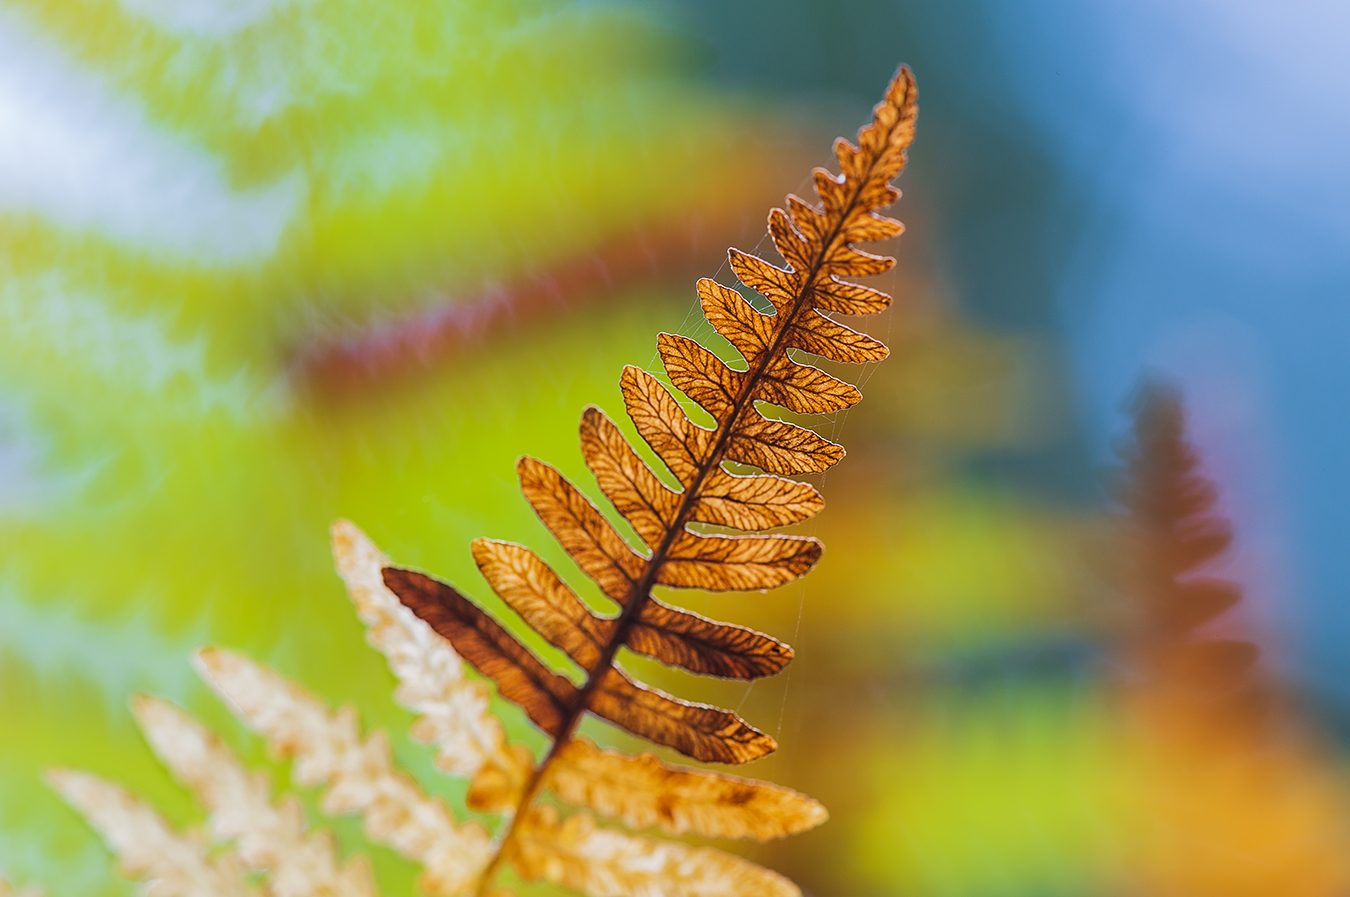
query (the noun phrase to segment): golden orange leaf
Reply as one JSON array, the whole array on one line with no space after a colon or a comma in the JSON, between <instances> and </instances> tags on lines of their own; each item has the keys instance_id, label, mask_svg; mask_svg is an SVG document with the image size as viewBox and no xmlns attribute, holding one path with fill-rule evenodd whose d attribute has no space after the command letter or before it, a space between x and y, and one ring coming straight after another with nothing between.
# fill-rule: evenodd
<instances>
[{"instance_id":1,"label":"golden orange leaf","mask_svg":"<svg viewBox=\"0 0 1350 897\"><path fill-rule=\"evenodd\" d=\"M767 298L779 313L796 298L796 288L791 274L766 261L733 248L728 253L729 263L736 276L745 286ZM878 307L877 312L889 304L889 296L886 303Z\"/></svg>"},{"instance_id":2,"label":"golden orange leaf","mask_svg":"<svg viewBox=\"0 0 1350 897\"><path fill-rule=\"evenodd\" d=\"M624 368L620 382L627 412L640 435L681 483L688 486L702 473L701 462L713 444L714 432L691 422L679 404L659 380L641 369L630 365Z\"/></svg>"},{"instance_id":3,"label":"golden orange leaf","mask_svg":"<svg viewBox=\"0 0 1350 897\"><path fill-rule=\"evenodd\" d=\"M616 665L612 665L598 682L588 707L593 712L633 733L659 744L673 748L700 761L739 764L764 756L778 747L773 738L749 725L730 711L676 699L660 691L635 683Z\"/></svg>"},{"instance_id":4,"label":"golden orange leaf","mask_svg":"<svg viewBox=\"0 0 1350 897\"><path fill-rule=\"evenodd\" d=\"M711 472L705 480L698 501L693 510L691 520L745 530L764 530L801 522L813 516L823 508L823 499L811 485L771 475L734 475L720 469Z\"/></svg>"},{"instance_id":5,"label":"golden orange leaf","mask_svg":"<svg viewBox=\"0 0 1350 897\"><path fill-rule=\"evenodd\" d=\"M781 421L767 419L757 411L752 411L730 434L725 451L725 459L760 468L769 473L789 476L823 472L841 460L846 455L843 448L807 429Z\"/></svg>"},{"instance_id":6,"label":"golden orange leaf","mask_svg":"<svg viewBox=\"0 0 1350 897\"><path fill-rule=\"evenodd\" d=\"M610 597L621 603L627 601L634 584L646 568L646 560L636 553L596 507L556 470L548 465L530 458L521 458L517 465L522 491L540 519L578 564L601 588Z\"/></svg>"},{"instance_id":7,"label":"golden orange leaf","mask_svg":"<svg viewBox=\"0 0 1350 897\"><path fill-rule=\"evenodd\" d=\"M581 441L583 456L602 491L618 511L632 526L649 548L655 548L674 524L679 510L680 496L665 485L632 448L613 422L599 409L593 406L584 411L581 427Z\"/></svg>"},{"instance_id":8,"label":"golden orange leaf","mask_svg":"<svg viewBox=\"0 0 1350 897\"><path fill-rule=\"evenodd\" d=\"M744 627L713 621L693 613L670 607L652 597L642 608L624 643L631 650L694 672L726 678L753 679L779 672L791 659L793 654L791 647L769 636Z\"/></svg>"},{"instance_id":9,"label":"golden orange leaf","mask_svg":"<svg viewBox=\"0 0 1350 897\"><path fill-rule=\"evenodd\" d=\"M549 642L564 651L585 670L594 666L611 635L612 621L596 617L561 578L528 548L512 543L478 538L472 546L475 562L496 594Z\"/></svg>"},{"instance_id":10,"label":"golden orange leaf","mask_svg":"<svg viewBox=\"0 0 1350 897\"><path fill-rule=\"evenodd\" d=\"M530 881L543 879L601 897L799 897L800 890L784 877L733 855L710 848L698 848L677 842L654 840L596 826L590 816L580 812L562 821L553 807L543 806L531 811L510 849L510 860L522 878Z\"/></svg>"},{"instance_id":11,"label":"golden orange leaf","mask_svg":"<svg viewBox=\"0 0 1350 897\"><path fill-rule=\"evenodd\" d=\"M812 286L812 301L816 308L822 311L839 313L849 315L867 315L879 313L891 305L891 297L883 292L857 284L830 279Z\"/></svg>"},{"instance_id":12,"label":"golden orange leaf","mask_svg":"<svg viewBox=\"0 0 1350 897\"><path fill-rule=\"evenodd\" d=\"M705 277L696 285L705 319L743 355L748 357L764 351L772 344L774 333L773 317L759 312L736 291Z\"/></svg>"},{"instance_id":13,"label":"golden orange leaf","mask_svg":"<svg viewBox=\"0 0 1350 897\"><path fill-rule=\"evenodd\" d=\"M767 783L717 773L667 766L650 753L634 756L600 748L585 738L575 738L564 747L549 770L546 785L565 803L589 808L600 814L618 820L635 829L657 828L676 836L689 833L712 838L747 838L767 840L802 832L824 822L828 814L820 803L795 791Z\"/></svg>"},{"instance_id":14,"label":"golden orange leaf","mask_svg":"<svg viewBox=\"0 0 1350 897\"><path fill-rule=\"evenodd\" d=\"M725 421L733 409L747 379L744 372L735 371L715 355L690 338L663 333L658 335L658 351L672 384L721 423Z\"/></svg>"},{"instance_id":15,"label":"golden orange leaf","mask_svg":"<svg viewBox=\"0 0 1350 897\"><path fill-rule=\"evenodd\" d=\"M773 307L767 315L737 291L705 278L697 288L706 319L740 357L725 360L687 336L660 333L656 344L670 385L635 367L625 367L619 384L631 423L668 472L655 471L603 410L589 406L580 420L581 454L606 498L637 540L547 462L522 457L517 466L522 493L571 559L620 608L616 617L598 614L531 549L510 542L476 539L472 554L483 576L510 609L579 667L580 684L552 669L493 617L448 583L394 565L350 523L334 523L334 557L374 645L388 656L404 703L420 715L413 732L438 743L440 765L470 778L467 805L505 818L492 837L480 822L457 824L445 805L395 768L383 732L362 739L352 710L332 712L297 686L229 650L204 648L197 660L209 683L280 755L293 757L296 783L327 785L321 805L327 813L361 813L368 836L423 864L422 888L430 893L497 897L496 874L508 863L526 880L544 879L603 897L800 897L796 886L777 874L722 851L599 828L587 810L673 835L767 839L805 830L825 820L823 806L789 789L721 774L668 766L650 754L632 758L574 738L586 713L706 763L746 764L776 749L776 741L728 709L688 702L632 680L616 660L624 648L700 674L747 679L778 673L793 657L792 648L770 636L668 606L652 594L660 586L717 591L768 590L806 574L823 554L817 539L765 532L808 519L823 507L816 488L787 478L826 470L845 456L842 448L809 429L760 410L770 404L800 416L841 411L862 399L855 385L798 359L798 353L852 364L881 360L889 352L881 342L828 316L880 312L891 297L839 278L884 273L895 262L853 245L897 235L902 225L877 213L900 196L890 182L904 166L917 110L913 75L902 66L856 143L835 143L841 174L815 170L817 205L793 196L768 215L768 231L784 267L730 250L731 271ZM241 857L276 874L266 887L279 893L324 879L339 890L370 891L361 865L340 871L331 840L306 834L297 802L273 806L264 780L249 777L217 739L163 702L141 701L137 709L156 749L212 806L216 831L235 839ZM251 886L232 863L213 858L199 839L178 839L146 805L85 775L55 772L52 781L90 814L113 843L127 836L131 868L191 893L245 893ZM481 684L461 681L461 658L486 677L552 741L541 761L525 746L508 744ZM1170 533L1178 562L1221 550L1226 534L1202 527ZM1186 620L1203 620L1230 601L1222 589L1200 588ZM1210 640L1182 659L1232 663L1230 644ZM566 817L536 800L545 788L580 810ZM682 403L700 405L715 425L694 424ZM1207 510L1203 495L1181 517ZM732 473L729 462L759 469Z\"/></svg>"},{"instance_id":16,"label":"golden orange leaf","mask_svg":"<svg viewBox=\"0 0 1350 897\"><path fill-rule=\"evenodd\" d=\"M793 536L742 536L700 535L684 530L676 536L667 553L667 559L658 572L656 582L666 585L716 591L769 589L789 582L807 572L821 556L822 544L815 539Z\"/></svg>"},{"instance_id":17,"label":"golden orange leaf","mask_svg":"<svg viewBox=\"0 0 1350 897\"><path fill-rule=\"evenodd\" d=\"M793 326L788 336L790 346L838 362L859 363L880 361L889 356L889 349L881 342L867 335L851 329L817 312Z\"/></svg>"},{"instance_id":18,"label":"golden orange leaf","mask_svg":"<svg viewBox=\"0 0 1350 897\"><path fill-rule=\"evenodd\" d=\"M861 394L855 387L829 375L817 368L795 362L784 356L767 365L760 383L754 393L754 398L774 404L800 414L828 413L845 409L861 400Z\"/></svg>"}]
</instances>

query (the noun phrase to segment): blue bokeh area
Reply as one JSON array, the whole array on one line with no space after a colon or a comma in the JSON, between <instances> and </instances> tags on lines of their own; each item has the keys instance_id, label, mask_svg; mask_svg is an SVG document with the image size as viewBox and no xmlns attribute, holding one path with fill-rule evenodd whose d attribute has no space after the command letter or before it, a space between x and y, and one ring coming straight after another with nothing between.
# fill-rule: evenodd
<instances>
[{"instance_id":1,"label":"blue bokeh area","mask_svg":"<svg viewBox=\"0 0 1350 897\"><path fill-rule=\"evenodd\" d=\"M1350 6L1317 0L1285 4L1194 0L1190 2L990 4L1000 50L1021 101L1087 205L1080 233L1056 291L1074 361L1089 446L1102 450L1121 396L1144 365L1179 379L1189 396L1196 434L1224 484L1242 545L1253 559L1254 596L1290 631L1284 660L1297 674L1350 697L1350 661L1343 647L1350 630L1350 556L1343 544L1350 527L1350 477L1343 460L1350 451L1344 396L1350 377L1345 345L1350 335L1350 66L1342 40L1350 30Z\"/></svg>"},{"instance_id":2,"label":"blue bokeh area","mask_svg":"<svg viewBox=\"0 0 1350 897\"><path fill-rule=\"evenodd\" d=\"M919 75L924 120L906 193L929 210L939 261L967 313L995 327L1051 332L1079 437L1040 459L1040 483L1088 497L1123 425L1122 407L1141 375L1169 376L1185 390L1193 430L1239 535L1229 574L1243 580L1250 603L1269 634L1267 656L1341 707L1350 702L1350 596L1350 552L1342 546L1350 527L1350 434L1343 397L1350 384L1350 165L1349 5L1331 0L1301 0L1280 4L1227 0L865 2L808 0L731 7L708 0L688 0L675 7L692 32L714 49L713 77L770 96L846 95L862 107L897 60L908 61Z\"/></svg>"}]
</instances>

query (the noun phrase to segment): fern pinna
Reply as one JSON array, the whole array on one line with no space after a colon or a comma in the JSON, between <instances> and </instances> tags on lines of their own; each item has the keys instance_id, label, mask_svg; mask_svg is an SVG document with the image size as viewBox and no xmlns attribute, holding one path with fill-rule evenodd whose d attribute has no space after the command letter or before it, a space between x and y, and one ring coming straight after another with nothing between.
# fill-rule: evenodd
<instances>
[{"instance_id":1,"label":"fern pinna","mask_svg":"<svg viewBox=\"0 0 1350 897\"><path fill-rule=\"evenodd\" d=\"M384 583L553 739L550 751L509 798L510 821L481 877L479 893L488 893L500 864L511 862L527 878L550 873L549 863L532 863L522 846L539 828L536 797L545 789L638 826L661 816L663 796L649 785L652 761L608 755L607 782L587 789L594 752L572 738L579 720L588 712L701 761L747 763L776 749L775 741L729 711L679 700L635 682L615 662L620 646L697 673L745 680L774 674L791 660L792 648L768 636L669 607L650 594L656 585L722 591L771 589L801 576L813 566L823 550L816 539L789 535L724 535L693 531L691 522L755 532L801 522L820 510L824 502L813 487L784 477L824 471L843 457L844 449L807 429L760 414L760 401L805 415L846 409L862 398L855 387L791 357L792 349L840 362L877 361L889 353L882 343L823 314L864 315L885 309L889 295L839 278L879 274L895 261L858 250L852 244L894 237L903 225L877 213L900 197L890 181L903 169L918 110L912 73L902 67L855 146L841 139L834 145L842 175L814 171L818 206L789 195L788 210L772 210L767 229L787 268L732 249L729 262L740 282L772 302L772 314L760 313L736 291L704 278L697 286L706 319L744 357L745 369L733 368L691 338L662 333L657 346L671 384L715 419L711 429L693 423L659 379L630 365L620 379L627 412L638 432L680 485L674 490L642 460L604 411L590 406L581 419L581 450L603 493L646 545L646 553L635 550L601 512L553 467L528 457L517 464L522 490L541 520L583 571L623 609L615 619L597 616L529 547L483 538L473 544L474 559L494 591L534 629L569 656L587 675L582 686L548 668L510 633L456 589L425 574L393 566L383 570ZM696 783L734 807L778 789L689 770L661 773ZM815 804L807 809L733 833L760 837L785 835L824 818ZM714 804L688 822L690 830L707 836L729 835ZM791 893L786 881L764 875L754 892ZM728 461L761 469L762 475L736 475L724 468ZM562 874L565 883L586 887L585 877Z\"/></svg>"}]
</instances>

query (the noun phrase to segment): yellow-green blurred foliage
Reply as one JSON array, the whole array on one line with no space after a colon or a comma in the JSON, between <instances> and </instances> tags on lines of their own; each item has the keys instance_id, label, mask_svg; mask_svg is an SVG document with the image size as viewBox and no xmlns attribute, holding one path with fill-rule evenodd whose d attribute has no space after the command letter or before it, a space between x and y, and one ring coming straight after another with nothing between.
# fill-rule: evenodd
<instances>
[{"instance_id":1,"label":"yellow-green blurred foliage","mask_svg":"<svg viewBox=\"0 0 1350 897\"><path fill-rule=\"evenodd\" d=\"M849 820L834 846L851 851L844 874L859 892L980 895L1070 894L1237 895L1274 894L1304 896L1341 894L1350 882L1346 810L1350 784L1341 765L1301 737L1257 744L1232 732L1208 730L1200 743L1184 738L1154 714L1136 716L1107 692L1042 684L1012 688L997 687L970 697L946 692L913 703L906 717L861 747L833 742L850 769L867 781L868 811Z\"/></svg>"}]
</instances>

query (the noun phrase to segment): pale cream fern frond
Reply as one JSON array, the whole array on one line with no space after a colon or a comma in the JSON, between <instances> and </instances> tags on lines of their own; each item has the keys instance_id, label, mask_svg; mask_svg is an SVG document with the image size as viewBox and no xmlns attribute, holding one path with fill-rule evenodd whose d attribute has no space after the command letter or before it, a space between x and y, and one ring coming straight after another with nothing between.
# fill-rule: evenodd
<instances>
[{"instance_id":1,"label":"pale cream fern frond","mask_svg":"<svg viewBox=\"0 0 1350 897\"><path fill-rule=\"evenodd\" d=\"M198 831L179 834L150 806L119 787L88 773L58 769L47 772L48 780L67 802L87 819L118 858L121 874L130 879L149 882L147 897L257 897L258 892L245 884L243 864L231 853L211 855L206 838Z\"/></svg>"},{"instance_id":2,"label":"pale cream fern frond","mask_svg":"<svg viewBox=\"0 0 1350 897\"><path fill-rule=\"evenodd\" d=\"M483 681L464 678L462 661L447 642L403 605L383 582L381 570L391 562L358 527L346 520L337 520L331 527L332 548L336 567L367 631L367 642L386 656L391 670L399 682L394 697L398 703L419 715L410 732L414 737L437 746L436 764L444 772L476 780L468 801L476 810L509 810L533 767L533 756L521 745L507 745L503 728L489 708L489 692Z\"/></svg>"},{"instance_id":3,"label":"pale cream fern frond","mask_svg":"<svg viewBox=\"0 0 1350 897\"><path fill-rule=\"evenodd\" d=\"M205 648L197 654L198 665L207 681L247 725L264 737L276 755L294 758L292 778L300 786L327 785L320 805L327 814L360 813L367 836L425 867L420 883L426 893L452 895L471 889L489 859L489 837L478 823L457 824L444 800L427 795L408 775L393 769L386 735L377 731L361 740L355 711L346 707L332 714L322 702L297 685L241 655L218 648Z\"/></svg>"},{"instance_id":4,"label":"pale cream fern frond","mask_svg":"<svg viewBox=\"0 0 1350 897\"><path fill-rule=\"evenodd\" d=\"M156 754L178 780L192 789L209 811L208 826L216 840L232 843L239 859L250 868L267 871L267 889L273 897L377 897L366 860L360 856L345 866L339 865L330 831L306 831L305 813L294 796L274 805L268 776L248 773L236 755L208 729L170 702L142 696L133 702L133 713Z\"/></svg>"},{"instance_id":5,"label":"pale cream fern frond","mask_svg":"<svg viewBox=\"0 0 1350 897\"><path fill-rule=\"evenodd\" d=\"M133 712L154 752L179 780L195 792L208 811L209 839L202 831L178 835L151 807L118 787L85 773L57 769L48 774L53 787L93 825L119 860L126 877L149 881L151 897L259 897L243 876L249 870L263 871L262 892L270 897L379 897L364 857L340 865L330 832L308 830L303 809L294 797L273 803L268 777L250 773L235 754L211 731L168 701L141 696L133 701ZM430 895L458 895L473 888L488 860L489 836L478 823L457 824L444 800L427 795L410 777L393 766L386 737L378 731L362 739L355 712L348 707L333 713L325 704L294 683L240 655L217 648L205 648L196 657L200 673L240 719L264 737L275 754L294 759L292 778L300 786L326 786L320 805L327 814L360 814L368 837L423 865L420 887ZM226 846L212 851L211 839Z\"/></svg>"}]
</instances>

